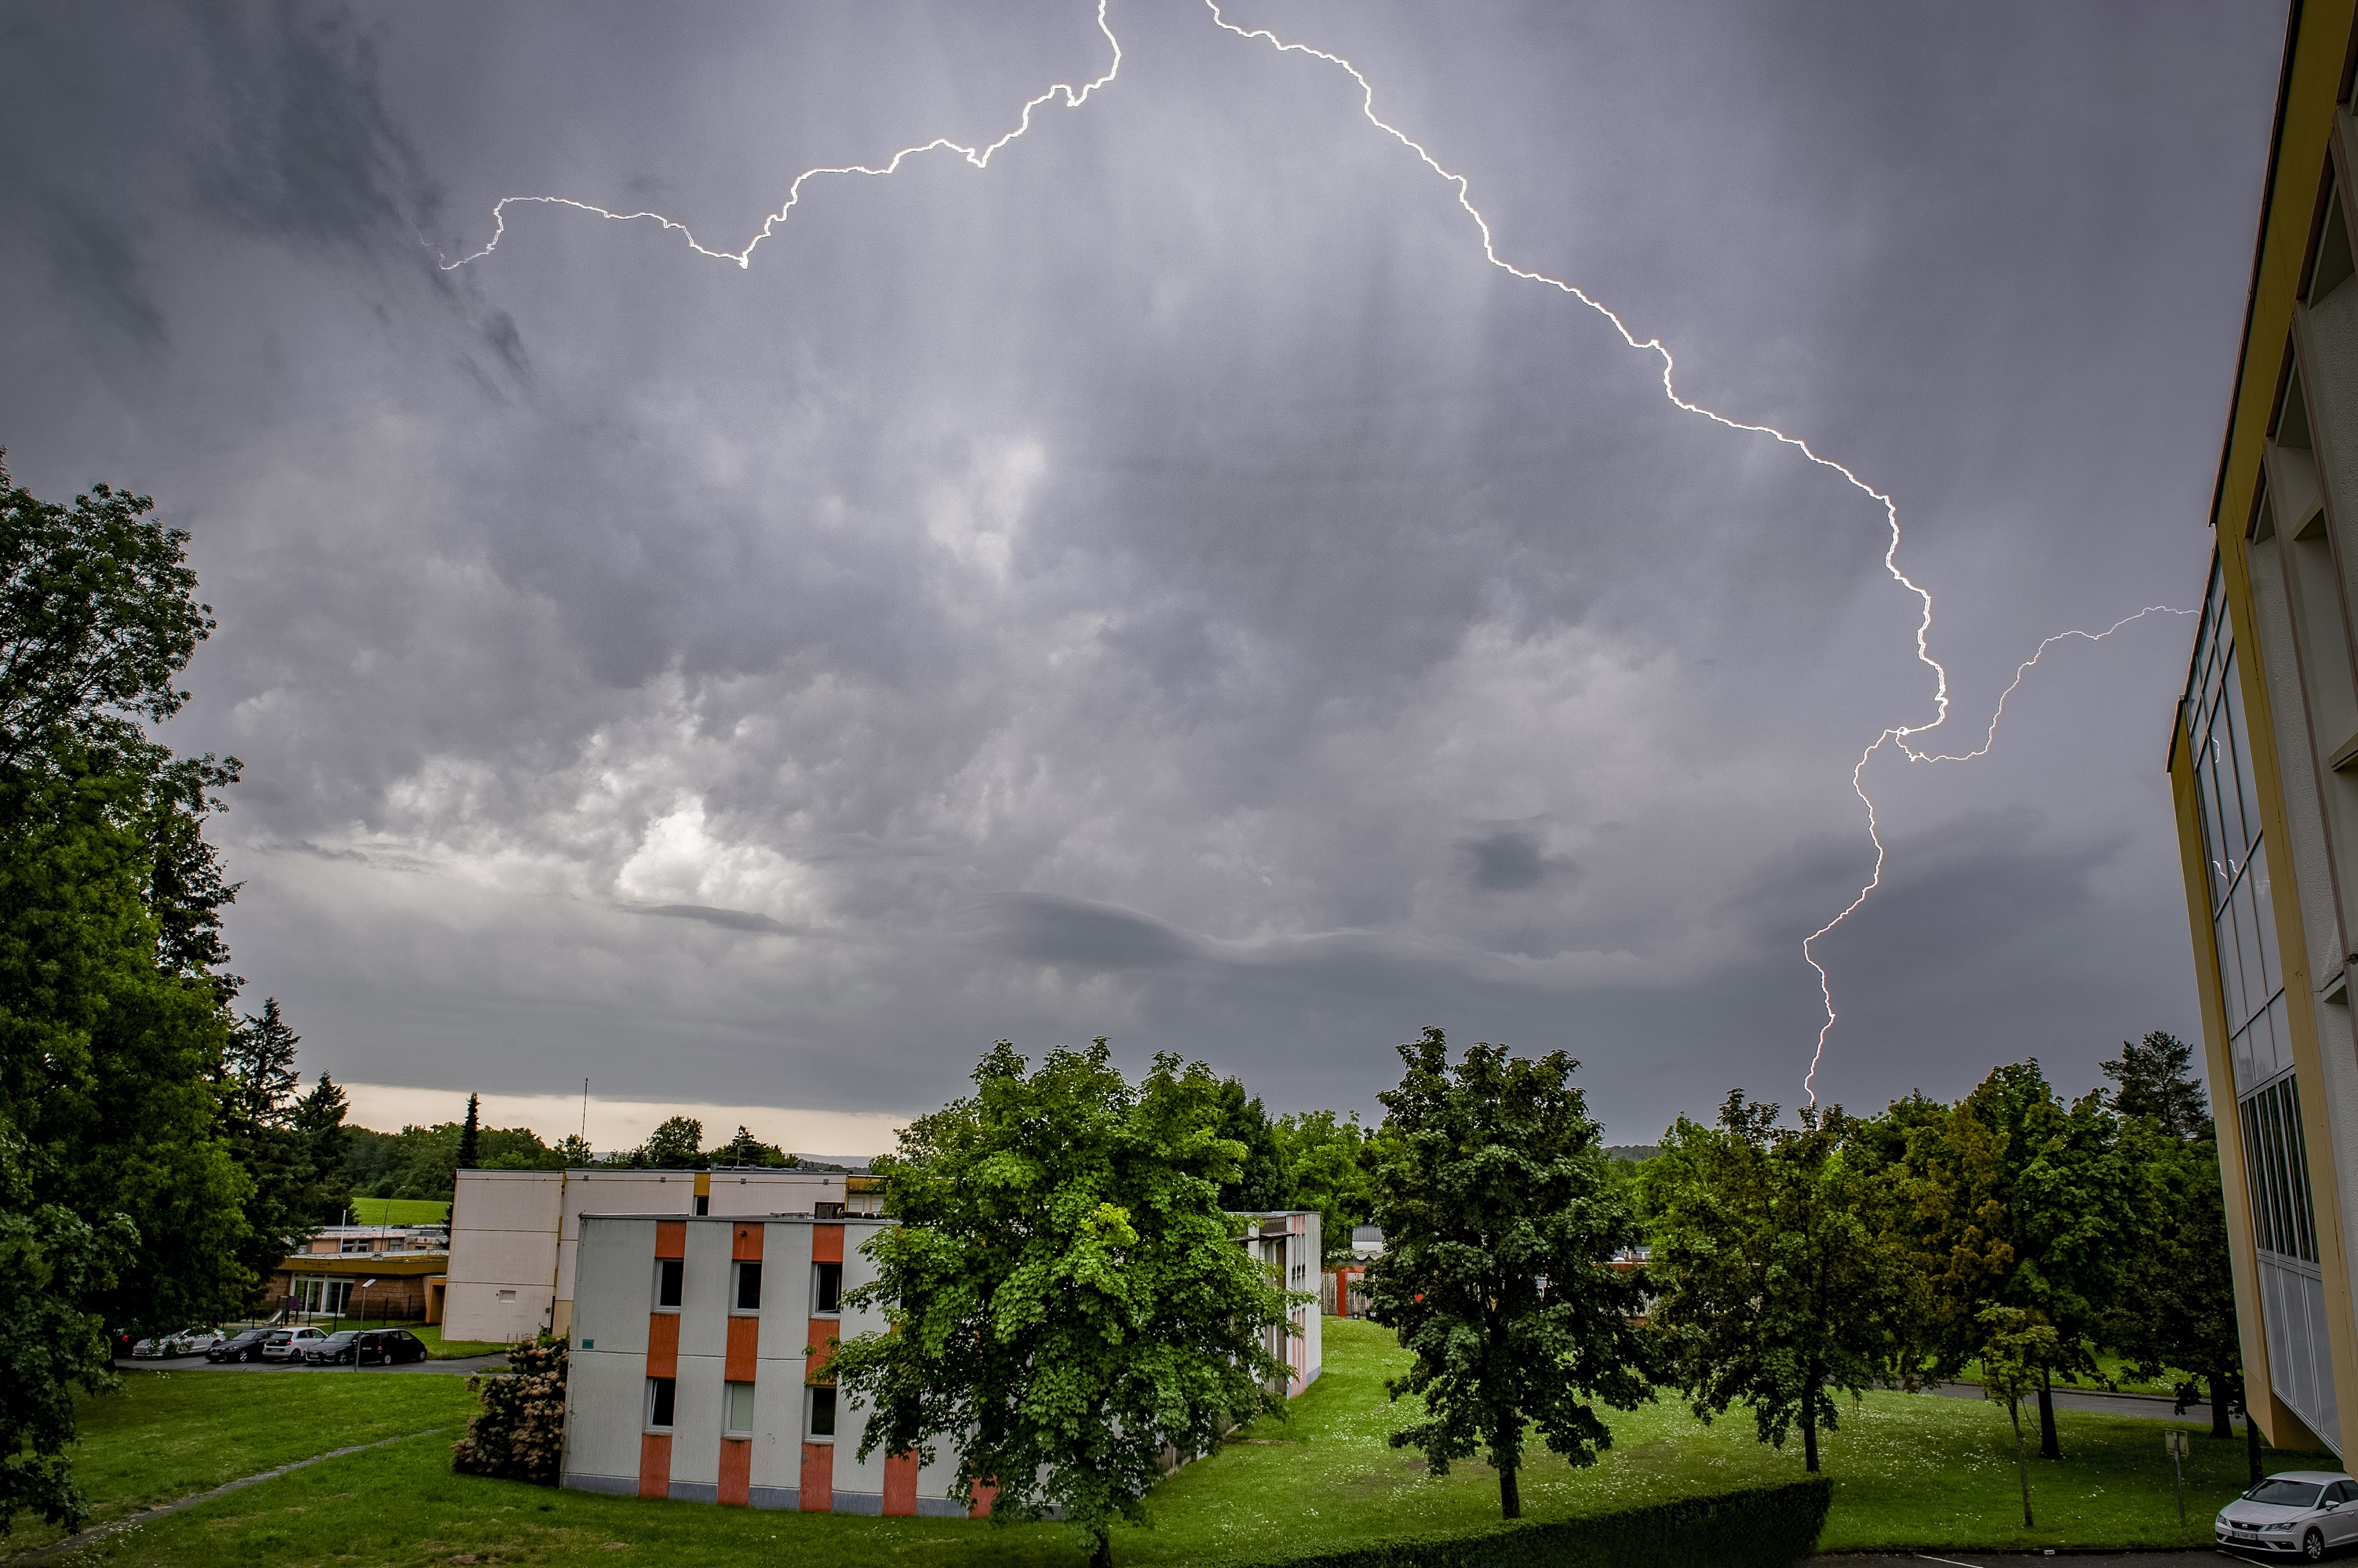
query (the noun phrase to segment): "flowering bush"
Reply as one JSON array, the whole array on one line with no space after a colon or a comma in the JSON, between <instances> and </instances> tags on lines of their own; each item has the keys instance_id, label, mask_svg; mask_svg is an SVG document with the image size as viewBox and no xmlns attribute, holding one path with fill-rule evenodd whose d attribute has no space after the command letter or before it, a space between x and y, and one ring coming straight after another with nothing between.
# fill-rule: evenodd
<instances>
[{"instance_id":1,"label":"flowering bush","mask_svg":"<svg viewBox=\"0 0 2358 1568\"><path fill-rule=\"evenodd\" d=\"M509 1352L509 1373L470 1376L468 1389L479 1394L484 1407L454 1446L453 1469L462 1473L554 1486L558 1478L567 1398L568 1345L563 1340L517 1342Z\"/></svg>"}]
</instances>

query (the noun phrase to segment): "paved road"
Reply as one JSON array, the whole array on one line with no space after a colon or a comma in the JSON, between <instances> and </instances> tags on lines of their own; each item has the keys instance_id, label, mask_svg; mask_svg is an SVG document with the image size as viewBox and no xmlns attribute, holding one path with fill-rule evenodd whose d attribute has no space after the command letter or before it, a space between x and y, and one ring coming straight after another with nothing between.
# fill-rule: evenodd
<instances>
[{"instance_id":1,"label":"paved road","mask_svg":"<svg viewBox=\"0 0 2358 1568\"><path fill-rule=\"evenodd\" d=\"M2200 1424L2207 1429L2211 1422L2210 1406L2200 1402L2188 1406L2183 1414L2175 1413L2173 1399L2164 1396L2059 1388L2052 1390L2056 1407ZM1945 1396L1978 1400L1984 1397L1980 1385L1965 1383L1941 1384L1934 1391ZM2034 1400L2026 1402L2026 1409L2036 1409Z\"/></svg>"},{"instance_id":2,"label":"paved road","mask_svg":"<svg viewBox=\"0 0 2358 1568\"><path fill-rule=\"evenodd\" d=\"M2190 1551L2106 1553L2004 1554L1951 1551L1937 1553L1830 1555L1812 1559L1806 1568L1926 1568L1926 1564L1948 1564L1954 1568L2055 1568L2063 1563L2077 1563L2088 1568L2226 1568L2227 1563L2266 1562L2267 1558L2204 1549Z\"/></svg>"},{"instance_id":3,"label":"paved road","mask_svg":"<svg viewBox=\"0 0 2358 1568\"><path fill-rule=\"evenodd\" d=\"M451 1359L432 1360L391 1367L369 1367L355 1372L352 1367L297 1366L273 1362L210 1363L201 1356L149 1359L118 1358L114 1365L121 1371L160 1370L172 1371L254 1372L360 1376L429 1374L466 1374L506 1364L505 1353Z\"/></svg>"}]
</instances>

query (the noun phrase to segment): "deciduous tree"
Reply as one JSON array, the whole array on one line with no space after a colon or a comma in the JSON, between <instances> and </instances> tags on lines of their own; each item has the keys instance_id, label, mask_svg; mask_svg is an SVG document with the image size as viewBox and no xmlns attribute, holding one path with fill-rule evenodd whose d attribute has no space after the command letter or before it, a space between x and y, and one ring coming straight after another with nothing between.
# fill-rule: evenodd
<instances>
[{"instance_id":1,"label":"deciduous tree","mask_svg":"<svg viewBox=\"0 0 2358 1568\"><path fill-rule=\"evenodd\" d=\"M1030 1519L1055 1509L1090 1538L1095 1563L1109 1563L1112 1522L1143 1518L1143 1497L1162 1474L1165 1451L1208 1453L1228 1424L1280 1406L1288 1367L1268 1351L1267 1335L1284 1321L1289 1297L1237 1245L1218 1195L1243 1162L1239 1144L1222 1135L1224 1090L1207 1068L1163 1054L1140 1084L1126 1082L1101 1038L1086 1051L1055 1050L1034 1069L1003 1041L974 1070L975 1095L913 1123L876 1171L886 1179L885 1211L902 1221L864 1244L878 1277L846 1300L883 1313L890 1328L841 1346L829 1368L849 1398L872 1405L859 1454L957 1451L956 1497L995 1484L994 1519Z\"/></svg>"},{"instance_id":2,"label":"deciduous tree","mask_svg":"<svg viewBox=\"0 0 2358 1568\"><path fill-rule=\"evenodd\" d=\"M1396 1331L1413 1359L1408 1375L1389 1384L1393 1398L1419 1395L1424 1419L1391 1435L1392 1444L1420 1448L1437 1475L1480 1449L1498 1473L1504 1517L1520 1518L1518 1477L1531 1432L1574 1465L1589 1465L1612 1438L1595 1404L1628 1409L1649 1397L1649 1346L1633 1323L1640 1309L1639 1282L1614 1262L1643 1238L1628 1203L1605 1173L1600 1129L1570 1080L1577 1064L1560 1051L1536 1062L1510 1056L1505 1047L1480 1043L1452 1065L1442 1030L1428 1027L1420 1041L1399 1047L1405 1069L1401 1084L1380 1096L1399 1143L1374 1211L1387 1247L1368 1271L1372 1318Z\"/></svg>"},{"instance_id":3,"label":"deciduous tree","mask_svg":"<svg viewBox=\"0 0 2358 1568\"><path fill-rule=\"evenodd\" d=\"M1725 1100L1714 1129L1682 1118L1665 1134L1659 1155L1639 1167L1638 1195L1653 1240L1648 1281L1657 1294L1649 1325L1663 1340L1665 1366L1698 1416L1708 1420L1739 1402L1751 1407L1761 1442L1781 1445L1790 1431L1801 1430L1807 1471L1819 1470L1819 1432L1836 1428L1838 1391L1856 1397L1881 1380L1913 1314L1921 1281L1891 1233L1894 1206L1888 1175L1838 1108L1803 1109L1796 1128L1780 1127L1777 1105L1749 1102L1736 1090Z\"/></svg>"}]
</instances>

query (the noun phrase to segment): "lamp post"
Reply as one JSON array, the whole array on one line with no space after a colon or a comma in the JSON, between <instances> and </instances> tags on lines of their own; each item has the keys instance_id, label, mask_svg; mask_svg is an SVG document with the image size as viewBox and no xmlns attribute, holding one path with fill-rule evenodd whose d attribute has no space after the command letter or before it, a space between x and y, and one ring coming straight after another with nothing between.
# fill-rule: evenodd
<instances>
[{"instance_id":1,"label":"lamp post","mask_svg":"<svg viewBox=\"0 0 2358 1568\"><path fill-rule=\"evenodd\" d=\"M2179 1515L2181 1526L2185 1523L2185 1512L2183 1481L2183 1464L2187 1444L2187 1433L2179 1429L2171 1429L2166 1434L2167 1450L2172 1457L2176 1477L2176 1488Z\"/></svg>"},{"instance_id":2,"label":"lamp post","mask_svg":"<svg viewBox=\"0 0 2358 1568\"><path fill-rule=\"evenodd\" d=\"M360 1358L362 1336L364 1332L364 1310L360 1318L362 1329L355 1331L355 1337L352 1344L352 1360L355 1373L360 1369L361 1362ZM378 1281L373 1277L361 1282L359 1289L362 1291L373 1286Z\"/></svg>"}]
</instances>

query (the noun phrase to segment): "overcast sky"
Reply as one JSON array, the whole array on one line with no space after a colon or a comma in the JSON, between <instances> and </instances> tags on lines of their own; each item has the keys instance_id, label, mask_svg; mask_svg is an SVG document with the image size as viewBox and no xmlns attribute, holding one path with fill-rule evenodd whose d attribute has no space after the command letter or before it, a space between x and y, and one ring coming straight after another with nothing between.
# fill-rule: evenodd
<instances>
[{"instance_id":1,"label":"overcast sky","mask_svg":"<svg viewBox=\"0 0 2358 1568\"><path fill-rule=\"evenodd\" d=\"M0 5L0 9L12 86L0 102L0 441L20 482L59 499L98 479L153 492L190 546L220 622L169 740L245 761L221 839L243 891L229 929L251 1003L275 993L307 1039L304 1065L369 1085L719 1105L903 1115L950 1098L992 1038L1200 1055L1285 1108L1374 1107L1419 1027L1573 1054L1612 1136L1634 1142L1742 1087L1793 1104L1822 1020L1801 940L1851 901L1874 862L1850 769L1882 729L1934 716L1880 506L1824 467L1667 403L1658 364L1573 297L1491 267L1450 185L1366 120L1347 74L1226 30L1189 0L1111 0L1120 70L1076 110L1053 101L982 169L936 151L886 178L817 178L747 267L695 254L679 233L546 205L511 206L499 248L477 260L503 196L661 211L713 250L741 248L800 170L1011 131L1026 99L1111 67L1091 4ZM2016 666L2049 634L2201 597L2209 496L2244 294L2284 21L2279 4L1228 4L1230 19L1351 58L1388 118L1467 178L1504 259L1574 283L1676 353L1683 396L1798 435L1894 497L1956 701L1944 749L1970 750ZM2191 619L2156 613L2098 643L2057 643L2016 696L1987 759L1866 769L1890 852L1882 890L1821 946L1841 1011L1817 1087L1858 1110L1917 1087L1947 1097L2026 1054L2076 1092L2125 1035L2198 1030L2163 762Z\"/></svg>"}]
</instances>

